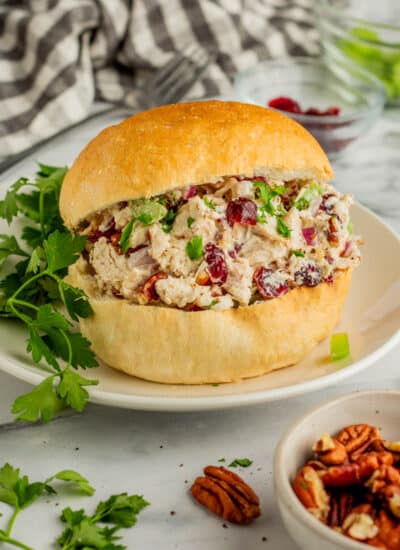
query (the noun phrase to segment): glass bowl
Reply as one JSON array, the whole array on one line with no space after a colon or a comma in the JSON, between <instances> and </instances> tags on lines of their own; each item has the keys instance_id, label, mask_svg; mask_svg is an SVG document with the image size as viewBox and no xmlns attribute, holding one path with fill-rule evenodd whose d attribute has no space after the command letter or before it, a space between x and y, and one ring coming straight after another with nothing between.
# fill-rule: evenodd
<instances>
[{"instance_id":1,"label":"glass bowl","mask_svg":"<svg viewBox=\"0 0 400 550\"><path fill-rule=\"evenodd\" d=\"M292 57L262 62L244 72L237 74L234 84L234 94L239 101L267 106L271 99L281 96L289 97L297 101L304 110L313 107L324 110L331 106L340 106L340 114L336 116L319 116L284 112L301 124L314 135L330 158L334 158L362 135L376 120L382 111L386 97L384 88L377 78L357 67L350 76L339 63L332 69L321 60L314 58Z\"/></svg>"},{"instance_id":2,"label":"glass bowl","mask_svg":"<svg viewBox=\"0 0 400 550\"><path fill-rule=\"evenodd\" d=\"M321 36L323 48L329 64L346 62L350 73L353 69L351 65L355 64L367 70L379 78L385 87L389 105L400 106L400 4L399 0L348 0L319 0L315 4L316 17Z\"/></svg>"}]
</instances>

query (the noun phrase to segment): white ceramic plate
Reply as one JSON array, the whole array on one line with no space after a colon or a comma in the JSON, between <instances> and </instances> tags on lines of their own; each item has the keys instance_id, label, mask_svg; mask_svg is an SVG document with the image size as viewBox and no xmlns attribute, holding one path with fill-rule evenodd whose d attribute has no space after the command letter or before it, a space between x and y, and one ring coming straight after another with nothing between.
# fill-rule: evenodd
<instances>
[{"instance_id":1,"label":"white ceramic plate","mask_svg":"<svg viewBox=\"0 0 400 550\"><path fill-rule=\"evenodd\" d=\"M400 240L378 217L359 205L354 205L352 215L355 229L365 240L362 264L355 272L352 286L338 331L348 333L351 345L352 362L343 367L329 362L329 339L325 340L304 360L295 366L277 371L261 377L232 384L193 386L162 385L128 377L103 365L88 374L99 380L100 384L90 391L92 402L134 409L176 411L204 410L231 407L282 399L321 389L357 374L374 363L393 347L400 337ZM0 369L32 384L36 384L47 374L34 365L26 352L26 333L23 327L12 321L0 321ZM66 145L64 141L55 142L51 149L37 155L43 162L57 164L69 164L91 136L99 131L98 125L90 131L82 132L74 143ZM6 185L20 176L32 173L32 161L28 159L4 176L0 191L0 196L5 193ZM0 222L0 232L10 231ZM104 125L110 124L110 120L103 120Z\"/></svg>"}]
</instances>

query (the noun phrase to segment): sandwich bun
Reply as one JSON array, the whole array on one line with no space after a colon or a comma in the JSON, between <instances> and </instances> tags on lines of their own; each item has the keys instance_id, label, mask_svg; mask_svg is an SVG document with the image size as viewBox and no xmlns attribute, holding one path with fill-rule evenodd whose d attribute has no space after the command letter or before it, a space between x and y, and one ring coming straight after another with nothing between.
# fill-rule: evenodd
<instances>
[{"instance_id":1,"label":"sandwich bun","mask_svg":"<svg viewBox=\"0 0 400 550\"><path fill-rule=\"evenodd\" d=\"M73 230L91 214L121 201L154 196L179 187L216 181L226 175L266 175L285 180L300 179L325 182L334 176L329 162L316 140L301 126L286 116L262 107L232 102L207 101L165 106L144 112L102 131L80 154L66 176L61 190L60 210L66 225ZM193 312L155 305L138 305L100 293L92 276L83 272L76 263L70 267L68 281L87 293L94 312L93 316L80 320L82 333L91 341L93 350L107 364L130 375L157 382L173 384L196 384L229 382L260 375L298 362L332 331L339 319L351 281L351 270L337 272L332 284L322 283L312 288L303 286L289 291L285 296L260 303L221 311L206 310Z\"/></svg>"}]
</instances>

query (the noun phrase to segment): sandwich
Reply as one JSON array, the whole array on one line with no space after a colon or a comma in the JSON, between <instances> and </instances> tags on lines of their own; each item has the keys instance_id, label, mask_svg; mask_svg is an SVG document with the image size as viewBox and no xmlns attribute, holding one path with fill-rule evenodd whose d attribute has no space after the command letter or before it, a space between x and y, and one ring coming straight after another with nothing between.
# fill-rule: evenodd
<instances>
[{"instance_id":1,"label":"sandwich","mask_svg":"<svg viewBox=\"0 0 400 550\"><path fill-rule=\"evenodd\" d=\"M142 379L169 384L204 384L230 382L257 376L297 363L330 334L338 322L351 282L352 270L361 261L357 237L353 236L349 211L351 196L340 194L329 182L333 176L332 167L318 143L303 127L283 114L258 106L233 102L207 101L164 106L146 111L102 131L80 154L65 177L60 198L60 211L69 230L87 236L86 248L77 262L69 269L69 282L86 291L95 314L79 321L97 356L111 367Z\"/></svg>"}]
</instances>

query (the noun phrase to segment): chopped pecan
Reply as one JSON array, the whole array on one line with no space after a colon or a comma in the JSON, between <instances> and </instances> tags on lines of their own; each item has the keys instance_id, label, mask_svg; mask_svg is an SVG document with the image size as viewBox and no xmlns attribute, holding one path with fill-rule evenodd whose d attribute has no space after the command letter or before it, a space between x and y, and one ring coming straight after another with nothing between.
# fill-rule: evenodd
<instances>
[{"instance_id":1,"label":"chopped pecan","mask_svg":"<svg viewBox=\"0 0 400 550\"><path fill-rule=\"evenodd\" d=\"M335 465L342 464L347 461L348 457L347 452L343 444L338 441L337 439L333 438L327 434L323 434L313 447L312 451L313 450L316 454L318 458L323 464L328 465Z\"/></svg>"},{"instance_id":2,"label":"chopped pecan","mask_svg":"<svg viewBox=\"0 0 400 550\"><path fill-rule=\"evenodd\" d=\"M207 272L201 272L197 275L196 279L196 283L199 285L204 286L210 285L212 284L210 276Z\"/></svg>"},{"instance_id":3,"label":"chopped pecan","mask_svg":"<svg viewBox=\"0 0 400 550\"><path fill-rule=\"evenodd\" d=\"M247 524L260 515L259 499L252 489L244 482L242 478L233 472L223 467L209 466L204 469L205 477L197 477L191 489L192 494L196 500L213 512L228 521L239 524Z\"/></svg>"},{"instance_id":4,"label":"chopped pecan","mask_svg":"<svg viewBox=\"0 0 400 550\"><path fill-rule=\"evenodd\" d=\"M358 456L367 450L374 442L381 439L380 433L378 428L365 424L358 424L354 425L351 425L340 431L336 438L345 448L351 460L355 460Z\"/></svg>"},{"instance_id":5,"label":"chopped pecan","mask_svg":"<svg viewBox=\"0 0 400 550\"><path fill-rule=\"evenodd\" d=\"M313 515L324 522L327 520L329 509L329 496L325 489L320 477L315 469L309 466L305 466L300 470L293 483L293 488L297 496L302 503L309 511Z\"/></svg>"},{"instance_id":6,"label":"chopped pecan","mask_svg":"<svg viewBox=\"0 0 400 550\"><path fill-rule=\"evenodd\" d=\"M390 465L384 463L380 468L375 470L371 476L364 485L370 489L372 493L376 493L380 492L390 485L396 485L400 486L400 473L397 469Z\"/></svg>"},{"instance_id":7,"label":"chopped pecan","mask_svg":"<svg viewBox=\"0 0 400 550\"><path fill-rule=\"evenodd\" d=\"M379 529L375 523L373 515L373 509L371 504L363 504L353 509L343 522L342 526L344 533L351 538L361 541L367 541L368 539L372 539L378 535Z\"/></svg>"},{"instance_id":8,"label":"chopped pecan","mask_svg":"<svg viewBox=\"0 0 400 550\"><path fill-rule=\"evenodd\" d=\"M398 441L391 441L383 440L382 442L381 440L382 450L386 450L392 453L394 461L394 463L399 464L400 464L400 442Z\"/></svg>"},{"instance_id":9,"label":"chopped pecan","mask_svg":"<svg viewBox=\"0 0 400 550\"><path fill-rule=\"evenodd\" d=\"M139 293L144 303L148 303L158 301L159 297L156 290L155 285L158 280L167 278L167 275L163 272L157 272L146 280L146 281L140 289Z\"/></svg>"}]
</instances>

